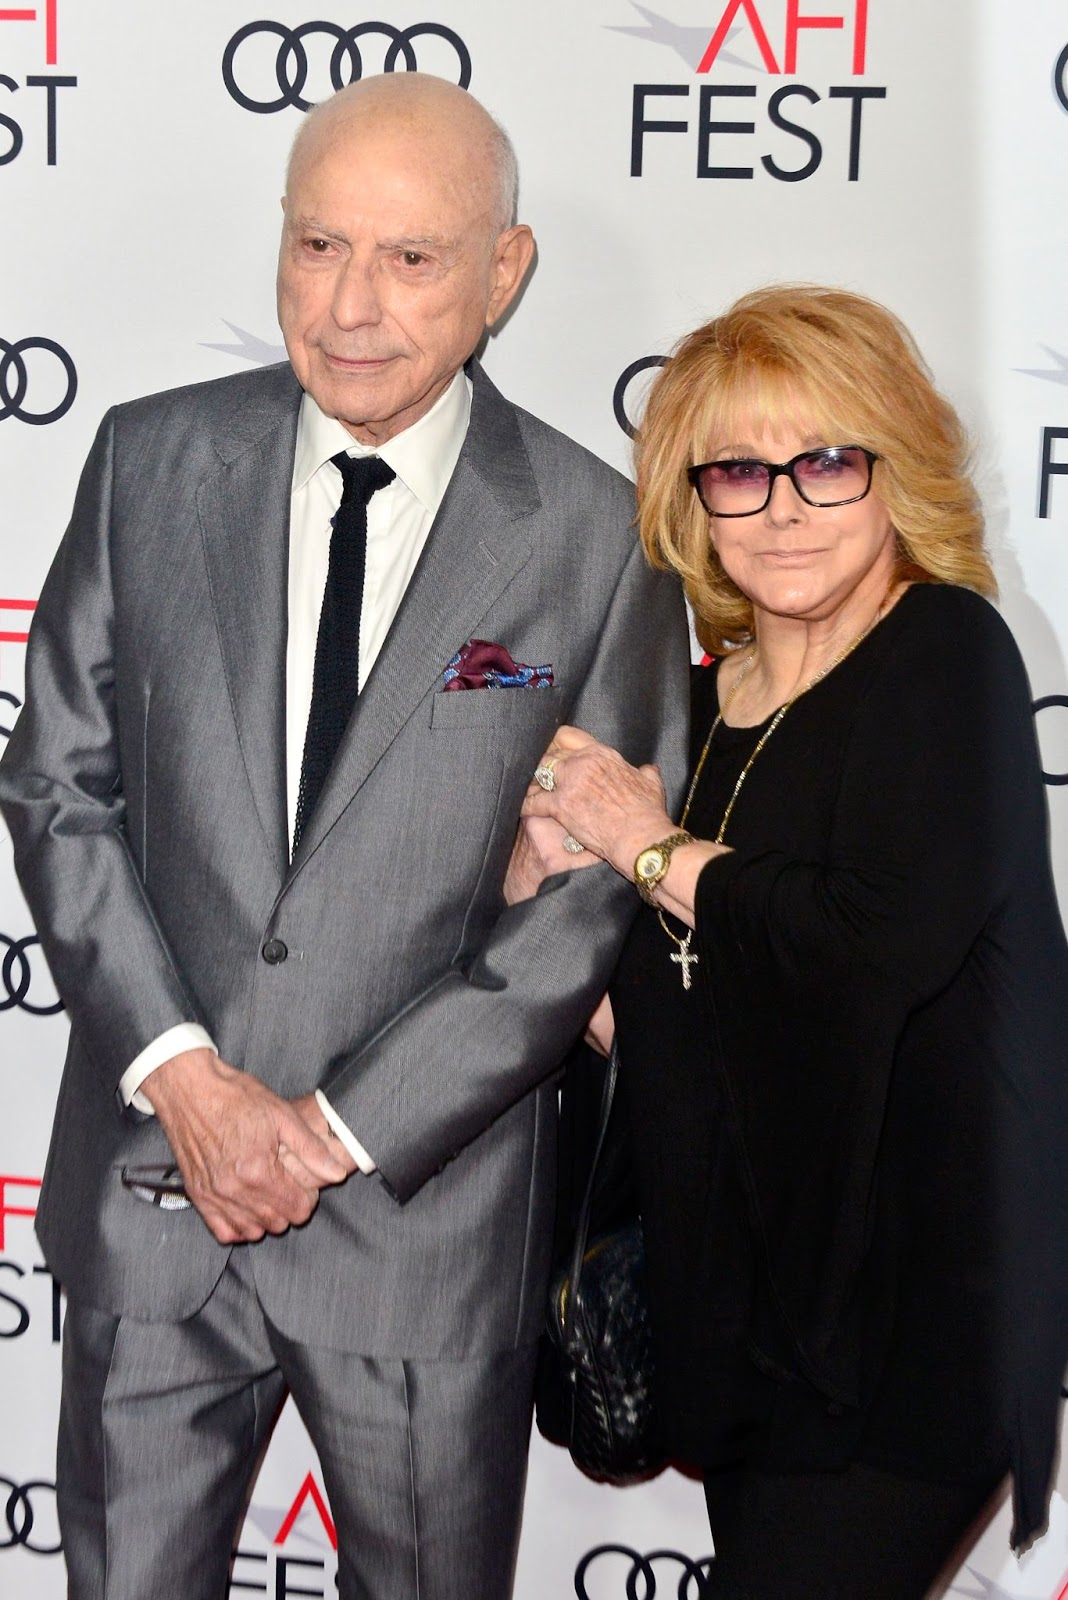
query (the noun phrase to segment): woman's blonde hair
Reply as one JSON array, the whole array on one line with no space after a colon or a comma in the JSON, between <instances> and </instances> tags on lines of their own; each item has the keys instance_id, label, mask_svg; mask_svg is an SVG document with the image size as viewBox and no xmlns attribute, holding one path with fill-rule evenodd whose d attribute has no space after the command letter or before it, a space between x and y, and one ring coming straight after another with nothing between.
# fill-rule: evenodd
<instances>
[{"instance_id":1,"label":"woman's blonde hair","mask_svg":"<svg viewBox=\"0 0 1068 1600\"><path fill-rule=\"evenodd\" d=\"M654 565L673 568L682 576L702 644L717 651L752 635L752 605L725 573L710 542L708 516L685 476L688 466L705 461L737 434L740 426L815 433L829 444L858 444L878 454L872 486L890 513L897 540L899 579L958 583L991 596L997 585L984 549L980 505L967 471L968 442L954 409L936 390L911 335L893 314L868 298L839 289L785 284L755 291L681 341L651 389L636 447L639 524L644 547Z\"/></svg>"}]
</instances>

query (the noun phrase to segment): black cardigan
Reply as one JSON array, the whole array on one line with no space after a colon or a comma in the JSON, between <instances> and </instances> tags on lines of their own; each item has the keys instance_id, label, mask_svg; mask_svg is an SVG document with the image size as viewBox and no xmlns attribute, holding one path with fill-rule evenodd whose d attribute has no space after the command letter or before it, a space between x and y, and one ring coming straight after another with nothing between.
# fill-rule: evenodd
<instances>
[{"instance_id":1,"label":"black cardigan","mask_svg":"<svg viewBox=\"0 0 1068 1600\"><path fill-rule=\"evenodd\" d=\"M847 660L791 708L746 777L725 838L733 853L709 863L697 885L694 989L684 995L669 942L650 911L640 913L613 988L649 1252L667 1447L706 1466L741 1457L786 1470L831 1468L856 1458L916 1477L965 1482L1013 1466L1019 1541L1041 1524L1050 1482L1061 1378L1068 1358L1068 955L1048 863L1045 803L1025 672L1008 629L987 602L953 586L915 585ZM719 728L690 816L692 832L711 838L759 731ZM694 749L701 747L716 711L715 671L695 674Z\"/></svg>"}]
</instances>

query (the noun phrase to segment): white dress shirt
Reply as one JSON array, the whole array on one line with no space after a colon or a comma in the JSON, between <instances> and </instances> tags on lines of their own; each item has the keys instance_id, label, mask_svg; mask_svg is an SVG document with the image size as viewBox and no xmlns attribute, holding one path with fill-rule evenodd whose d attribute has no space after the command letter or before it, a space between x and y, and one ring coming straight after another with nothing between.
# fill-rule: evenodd
<instances>
[{"instance_id":1,"label":"white dress shirt","mask_svg":"<svg viewBox=\"0 0 1068 1600\"><path fill-rule=\"evenodd\" d=\"M415 423L378 448L358 444L338 420L325 415L307 392L300 404L291 494L286 675L286 777L289 838L294 831L305 735L310 709L318 628L328 569L332 520L340 504L343 479L330 458L343 451L355 457L377 454L395 471L396 478L372 497L367 509L367 552L360 629L359 683L362 690L394 620L454 470L467 432L471 405L471 383L461 371L431 409ZM217 1047L205 1029L197 1023L180 1023L156 1038L134 1060L119 1081L123 1101L151 1115L152 1106L140 1087L151 1072L184 1049ZM364 1172L375 1171L375 1163L318 1089L315 1095L331 1127Z\"/></svg>"}]
</instances>

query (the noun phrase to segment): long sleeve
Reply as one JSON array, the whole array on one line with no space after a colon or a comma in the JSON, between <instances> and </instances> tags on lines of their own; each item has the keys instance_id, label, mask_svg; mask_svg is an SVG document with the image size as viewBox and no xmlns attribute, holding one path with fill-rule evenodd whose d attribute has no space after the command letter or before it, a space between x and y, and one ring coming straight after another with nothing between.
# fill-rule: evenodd
<instances>
[{"instance_id":1,"label":"long sleeve","mask_svg":"<svg viewBox=\"0 0 1068 1600\"><path fill-rule=\"evenodd\" d=\"M555 1069L603 992L636 903L633 888L607 867L585 869L548 880L535 898L504 910L469 970L452 970L415 1000L356 1056L342 1064L322 1085L331 1103L372 1154L392 1192L404 1200L501 1113ZM680 596L674 582L649 570L636 543L619 582L591 669L573 708L573 721L623 751L630 760L658 762L673 800L682 786L686 716L686 638Z\"/></svg>"},{"instance_id":2,"label":"long sleeve","mask_svg":"<svg viewBox=\"0 0 1068 1600\"><path fill-rule=\"evenodd\" d=\"M127 834L119 731L114 688L116 671L110 542L114 414L103 421L81 478L72 519L42 592L33 623L27 657L26 701L0 766L0 797L14 845L16 866L51 969L74 1026L109 1091L116 1092L123 1072L148 1044L177 1025L201 1021L198 1007L175 963L143 885Z\"/></svg>"},{"instance_id":3,"label":"long sleeve","mask_svg":"<svg viewBox=\"0 0 1068 1600\"><path fill-rule=\"evenodd\" d=\"M991 607L967 592L945 589L907 595L883 636L793 709L752 772L736 806L736 849L704 869L696 893L699 972L743 1153L745 1178L771 1285L754 1333L765 1351L782 1352L784 1337L807 1374L836 1400L855 1402L859 1322L858 1283L870 1240L892 1082L904 1061L985 1060L1000 1049L1007 1014L1021 1002L1002 948L1005 908L1044 855L1044 805L1025 675L1009 631ZM989 1088L978 1083L971 1116L981 1145Z\"/></svg>"}]
</instances>

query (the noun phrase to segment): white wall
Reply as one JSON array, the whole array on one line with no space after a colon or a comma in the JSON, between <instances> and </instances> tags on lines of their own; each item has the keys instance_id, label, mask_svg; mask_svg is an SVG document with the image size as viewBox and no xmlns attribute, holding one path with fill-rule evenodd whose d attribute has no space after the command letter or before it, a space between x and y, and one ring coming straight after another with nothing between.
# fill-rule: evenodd
<instances>
[{"instance_id":1,"label":"white wall","mask_svg":"<svg viewBox=\"0 0 1068 1600\"><path fill-rule=\"evenodd\" d=\"M540 238L538 267L517 312L488 348L487 367L508 394L619 464L628 457L612 403L620 375L749 287L776 278L835 281L878 297L903 316L972 428L1006 611L1033 674L1044 763L1052 777L1068 776L1068 300L1068 65L1068 13L1058 0L811 0L808 14L840 17L841 27L800 30L790 66L786 0L757 0L739 8L716 63L698 73L726 0L540 0L381 0L371 9L305 0L161 0L144 7L113 0L26 0L32 19L0 21L0 723L9 729L22 695L23 603L36 597L68 513L78 472L101 413L112 402L277 358L273 281L281 165L301 112L252 113L227 92L221 61L237 30L267 18L293 28L319 15L346 26L382 18L398 30L431 21L453 31L471 58L471 88L510 127L523 163L523 213ZM65 1591L57 1540L52 1483L58 1376L57 1309L28 1218L43 1163L66 1031L11 869L10 846L0 833L0 1500L0 1593L12 1600L51 1600ZM561 1452L535 1442L517 1589L519 1600L585 1594L587 1600L654 1599L626 1553L594 1555L576 1591L576 1568L599 1546L708 1555L700 1488L672 1474L625 1493L587 1483ZM272 1445L240 1542L234 1593L333 1593L333 1558L326 1525L309 1495L283 1541L276 1540L315 1461L297 1418L287 1410ZM1068 1593L1068 1508L1056 1497L1050 1533L1020 1566L1008 1555L1004 1514L971 1555L952 1593L990 1600L1063 1600ZM277 34L258 30L233 52L233 82L246 97L275 98ZM1068 783L1049 786L1053 847L1062 892L1068 896ZM456 78L458 55L447 39L423 31L411 41L420 68ZM644 133L641 177L631 174L635 85L646 85L645 119L685 123L679 131ZM678 1555L652 1561L657 1594L697 1597ZM307 98L325 94L331 38L311 35ZM1048 515L1039 517L1043 439L1065 472L1048 474ZM383 70L385 39L362 35L366 72ZM753 132L700 131L704 120L754 124ZM76 371L76 393L60 355L30 339L55 341ZM624 397L633 414L646 381L639 375ZM763 26L772 73L751 19Z\"/></svg>"}]
</instances>

